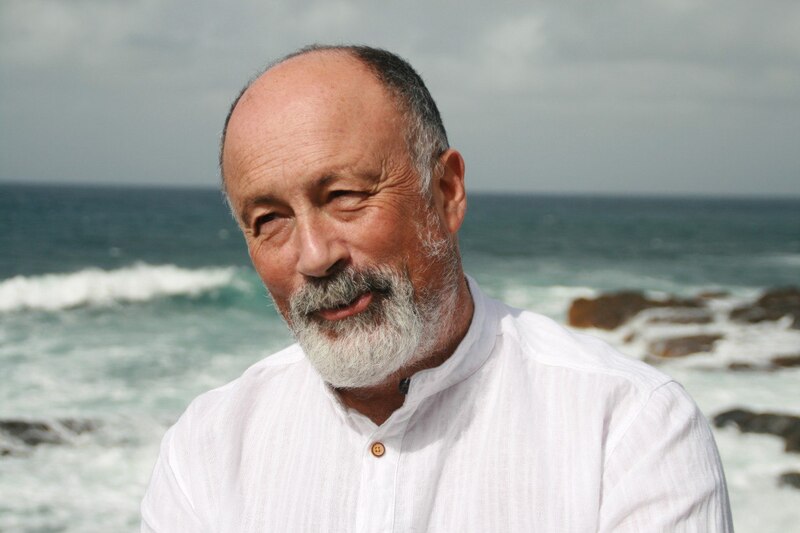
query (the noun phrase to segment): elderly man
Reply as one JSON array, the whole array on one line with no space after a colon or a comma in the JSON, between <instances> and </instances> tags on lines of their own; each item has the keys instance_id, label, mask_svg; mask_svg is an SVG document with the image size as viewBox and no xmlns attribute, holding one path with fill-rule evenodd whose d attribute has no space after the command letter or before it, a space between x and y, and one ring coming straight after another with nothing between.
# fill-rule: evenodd
<instances>
[{"instance_id":1,"label":"elderly man","mask_svg":"<svg viewBox=\"0 0 800 533\"><path fill-rule=\"evenodd\" d=\"M244 234L252 262L298 343L254 365L239 379L199 397L167 433L142 507L143 531L359 531L636 531L727 531L732 529L724 479L711 433L701 413L679 385L644 364L624 358L602 342L567 331L546 318L490 300L462 270L456 235L465 215L464 161L449 145L439 113L421 79L407 63L391 53L366 47L311 47L281 60L246 87L231 109L223 136L221 168L230 206Z\"/></svg>"}]
</instances>

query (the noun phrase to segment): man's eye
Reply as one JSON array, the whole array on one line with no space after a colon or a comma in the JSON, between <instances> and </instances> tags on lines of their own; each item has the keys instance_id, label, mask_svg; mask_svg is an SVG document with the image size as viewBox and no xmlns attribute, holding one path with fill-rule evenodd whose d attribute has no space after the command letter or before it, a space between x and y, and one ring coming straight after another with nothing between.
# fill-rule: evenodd
<instances>
[{"instance_id":1,"label":"man's eye","mask_svg":"<svg viewBox=\"0 0 800 533\"><path fill-rule=\"evenodd\" d=\"M329 193L329 198L331 199L335 199L341 197L346 196L352 193L352 191L346 190L334 190Z\"/></svg>"},{"instance_id":2,"label":"man's eye","mask_svg":"<svg viewBox=\"0 0 800 533\"><path fill-rule=\"evenodd\" d=\"M276 218L275 213L267 213L259 216L254 219L253 225L256 235L261 234L266 228L264 227Z\"/></svg>"},{"instance_id":3,"label":"man's eye","mask_svg":"<svg viewBox=\"0 0 800 533\"><path fill-rule=\"evenodd\" d=\"M338 200L349 202L350 201L354 202L359 200L365 196L365 193L360 191L346 190L336 190L330 192L328 197L329 201Z\"/></svg>"}]
</instances>

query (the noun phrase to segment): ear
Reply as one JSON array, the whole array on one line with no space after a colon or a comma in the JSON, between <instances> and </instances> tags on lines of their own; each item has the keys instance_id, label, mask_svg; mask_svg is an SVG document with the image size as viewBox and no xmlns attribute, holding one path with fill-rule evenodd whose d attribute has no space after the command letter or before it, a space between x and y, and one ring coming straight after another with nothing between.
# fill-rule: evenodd
<instances>
[{"instance_id":1,"label":"ear","mask_svg":"<svg viewBox=\"0 0 800 533\"><path fill-rule=\"evenodd\" d=\"M455 234L462 224L466 211L466 195L464 179L465 175L465 166L464 161L460 153L453 149L448 149L438 158L444 170L433 176L432 190L435 204L450 233Z\"/></svg>"}]
</instances>

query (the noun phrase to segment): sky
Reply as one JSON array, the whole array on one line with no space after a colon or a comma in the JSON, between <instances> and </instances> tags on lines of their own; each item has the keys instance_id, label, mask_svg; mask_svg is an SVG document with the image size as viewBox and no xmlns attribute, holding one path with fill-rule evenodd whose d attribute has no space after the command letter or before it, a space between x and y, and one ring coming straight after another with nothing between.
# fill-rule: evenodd
<instances>
[{"instance_id":1,"label":"sky","mask_svg":"<svg viewBox=\"0 0 800 533\"><path fill-rule=\"evenodd\" d=\"M361 43L386 48L406 58L420 72L439 106L452 144L465 156L469 190L537 193L800 196L800 2L776 0L543 1L537 2L413 0L353 1L227 0L3 0L0 4L0 182L214 186L218 183L217 144L227 108L240 87L270 61L308 43Z\"/></svg>"}]
</instances>

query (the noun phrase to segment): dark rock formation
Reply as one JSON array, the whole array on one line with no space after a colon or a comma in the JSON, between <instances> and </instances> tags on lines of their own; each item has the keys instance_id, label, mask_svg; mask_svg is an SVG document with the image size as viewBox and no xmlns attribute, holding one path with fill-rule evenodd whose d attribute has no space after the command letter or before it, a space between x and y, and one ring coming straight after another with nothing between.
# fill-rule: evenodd
<instances>
[{"instance_id":1,"label":"dark rock formation","mask_svg":"<svg viewBox=\"0 0 800 533\"><path fill-rule=\"evenodd\" d=\"M730 319L741 322L753 323L778 320L787 315L792 317L792 327L800 330L800 288L791 287L790 288L778 289L768 291L752 304L734 309L730 314Z\"/></svg>"},{"instance_id":2,"label":"dark rock formation","mask_svg":"<svg viewBox=\"0 0 800 533\"><path fill-rule=\"evenodd\" d=\"M717 334L705 334L703 335L697 335L681 337L676 337L658 340L650 343L648 350L653 355L666 358L679 357L701 352L708 352L712 350L715 342L723 337Z\"/></svg>"},{"instance_id":3,"label":"dark rock formation","mask_svg":"<svg viewBox=\"0 0 800 533\"><path fill-rule=\"evenodd\" d=\"M660 307L676 307L697 308L702 306L701 301L693 299L689 300L673 299L662 301L649 299L640 292L621 292L619 293L602 295L594 299L580 298L573 301L568 312L568 323L572 326L582 328L592 327L609 330L615 329L640 312L646 309Z\"/></svg>"},{"instance_id":4,"label":"dark rock formation","mask_svg":"<svg viewBox=\"0 0 800 533\"><path fill-rule=\"evenodd\" d=\"M743 362L741 361L732 362L728 365L728 369L734 371L768 371L766 372L776 371L785 368L789 368L800 367L800 354L796 355L784 355L771 357L768 362L764 363Z\"/></svg>"},{"instance_id":5,"label":"dark rock formation","mask_svg":"<svg viewBox=\"0 0 800 533\"><path fill-rule=\"evenodd\" d=\"M795 355L777 356L770 359L770 362L773 367L783 368L798 367L800 366L800 354Z\"/></svg>"},{"instance_id":6,"label":"dark rock formation","mask_svg":"<svg viewBox=\"0 0 800 533\"><path fill-rule=\"evenodd\" d=\"M649 319L648 322L654 324L710 324L713 320L713 316L708 310L702 309L686 309L679 313L661 316L656 316Z\"/></svg>"},{"instance_id":7,"label":"dark rock formation","mask_svg":"<svg viewBox=\"0 0 800 533\"><path fill-rule=\"evenodd\" d=\"M711 299L719 299L724 298L730 296L730 293L728 291L718 290L710 290L706 291L702 291L696 296L700 299L706 300Z\"/></svg>"},{"instance_id":8,"label":"dark rock formation","mask_svg":"<svg viewBox=\"0 0 800 533\"><path fill-rule=\"evenodd\" d=\"M728 369L732 371L750 371L767 370L771 370L771 367L765 367L754 365L748 362L733 362L728 365Z\"/></svg>"},{"instance_id":9,"label":"dark rock formation","mask_svg":"<svg viewBox=\"0 0 800 533\"><path fill-rule=\"evenodd\" d=\"M768 413L757 413L738 408L718 414L713 418L713 422L716 427L724 427L730 425L736 425L742 433L752 433L772 434L783 438L785 442L785 451L790 452L800 453L800 417L791 415Z\"/></svg>"},{"instance_id":10,"label":"dark rock formation","mask_svg":"<svg viewBox=\"0 0 800 533\"><path fill-rule=\"evenodd\" d=\"M787 486L796 488L800 489L800 472L786 472L781 474L778 482L779 486Z\"/></svg>"},{"instance_id":11,"label":"dark rock formation","mask_svg":"<svg viewBox=\"0 0 800 533\"><path fill-rule=\"evenodd\" d=\"M97 429L98 424L92 420L61 419L53 421L37 421L16 419L0 420L0 456L16 455L23 446L31 447L46 444L52 444L57 445L70 443L71 439L80 434Z\"/></svg>"}]
</instances>

